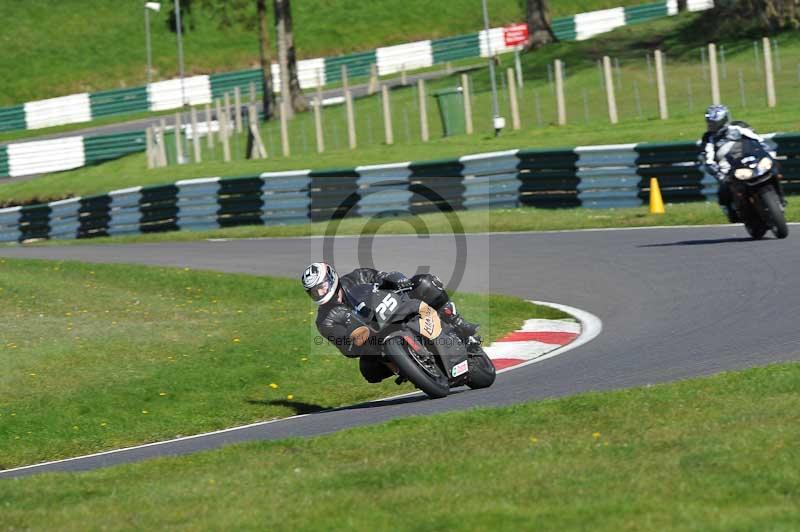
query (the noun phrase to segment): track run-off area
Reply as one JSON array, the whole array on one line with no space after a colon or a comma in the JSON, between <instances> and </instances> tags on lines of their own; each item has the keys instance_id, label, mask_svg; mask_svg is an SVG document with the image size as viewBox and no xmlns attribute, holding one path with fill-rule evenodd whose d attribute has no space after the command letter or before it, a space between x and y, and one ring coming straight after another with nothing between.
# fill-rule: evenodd
<instances>
[{"instance_id":1,"label":"track run-off area","mask_svg":"<svg viewBox=\"0 0 800 532\"><path fill-rule=\"evenodd\" d=\"M584 311L602 320L602 334L563 354L501 374L492 388L477 391L457 390L445 399L433 400L414 394L252 426L239 430L177 440L168 445L150 445L124 459L112 454L54 465L46 470L79 470L164 455L184 454L238 441L316 435L411 415L422 415L481 406L500 406L552 397L658 383L779 362L800 360L800 328L794 311L800 307L800 288L795 271L800 261L800 249L796 235L784 240L751 241L741 226L718 226L465 235L463 242L453 235L342 237L331 240L325 256L341 271L367 265L410 274L427 269L447 281L459 276L458 291L507 294L531 300L558 302ZM111 263L134 263L296 278L307 263L323 257L324 238L304 238L231 240L149 244L0 247L0 256ZM264 323L264 335L281 334ZM353 379L361 378L354 369Z\"/></svg>"}]
</instances>

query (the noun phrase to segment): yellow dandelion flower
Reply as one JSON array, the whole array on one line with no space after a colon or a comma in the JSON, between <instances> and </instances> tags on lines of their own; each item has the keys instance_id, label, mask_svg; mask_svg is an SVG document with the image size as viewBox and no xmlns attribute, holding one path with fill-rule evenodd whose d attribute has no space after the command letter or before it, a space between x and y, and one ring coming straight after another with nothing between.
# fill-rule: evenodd
<instances>
[{"instance_id":1,"label":"yellow dandelion flower","mask_svg":"<svg viewBox=\"0 0 800 532\"><path fill-rule=\"evenodd\" d=\"M288 394L290 395L287 395L287 400L291 401L292 399L293 401L294 396L292 394Z\"/></svg>"},{"instance_id":2,"label":"yellow dandelion flower","mask_svg":"<svg viewBox=\"0 0 800 532\"><path fill-rule=\"evenodd\" d=\"M277 389L279 387L278 384L274 383L270 383L269 386L269 387L273 389Z\"/></svg>"},{"instance_id":3,"label":"yellow dandelion flower","mask_svg":"<svg viewBox=\"0 0 800 532\"><path fill-rule=\"evenodd\" d=\"M34 373L30 373L31 378L32 377L34 377L38 374Z\"/></svg>"},{"instance_id":4,"label":"yellow dandelion flower","mask_svg":"<svg viewBox=\"0 0 800 532\"><path fill-rule=\"evenodd\" d=\"M537 444L539 440L535 436L531 436L530 439L531 444L535 445L536 444Z\"/></svg>"},{"instance_id":5,"label":"yellow dandelion flower","mask_svg":"<svg viewBox=\"0 0 800 532\"><path fill-rule=\"evenodd\" d=\"M165 392L160 392L159 395L161 396L165 396L168 394Z\"/></svg>"},{"instance_id":6,"label":"yellow dandelion flower","mask_svg":"<svg viewBox=\"0 0 800 532\"><path fill-rule=\"evenodd\" d=\"M240 339L238 338L234 338L233 341L233 343L240 343Z\"/></svg>"},{"instance_id":7,"label":"yellow dandelion flower","mask_svg":"<svg viewBox=\"0 0 800 532\"><path fill-rule=\"evenodd\" d=\"M593 432L593 434L592 435L595 440L599 439L601 436L602 435L598 432Z\"/></svg>"},{"instance_id":8,"label":"yellow dandelion flower","mask_svg":"<svg viewBox=\"0 0 800 532\"><path fill-rule=\"evenodd\" d=\"M141 413L145 415L149 414L149 411L145 410L142 410Z\"/></svg>"},{"instance_id":9,"label":"yellow dandelion flower","mask_svg":"<svg viewBox=\"0 0 800 532\"><path fill-rule=\"evenodd\" d=\"M101 425L103 427L107 426L107 423L106 422L102 422Z\"/></svg>"}]
</instances>

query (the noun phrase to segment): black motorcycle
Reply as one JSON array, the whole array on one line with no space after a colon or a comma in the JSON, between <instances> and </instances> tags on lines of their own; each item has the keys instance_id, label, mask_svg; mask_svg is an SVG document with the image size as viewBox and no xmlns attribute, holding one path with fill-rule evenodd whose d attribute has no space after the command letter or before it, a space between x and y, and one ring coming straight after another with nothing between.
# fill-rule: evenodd
<instances>
[{"instance_id":1,"label":"black motorcycle","mask_svg":"<svg viewBox=\"0 0 800 532\"><path fill-rule=\"evenodd\" d=\"M776 161L757 141L747 138L734 142L726 158L731 165L730 177L730 185L733 198L733 205L739 217L743 221L750 236L755 239L761 239L769 229L777 238L782 239L788 237L788 228L784 213L784 204L780 192L779 176Z\"/></svg>"},{"instance_id":2,"label":"black motorcycle","mask_svg":"<svg viewBox=\"0 0 800 532\"><path fill-rule=\"evenodd\" d=\"M495 380L496 370L491 360L482 349L477 346L469 350L450 325L442 321L436 310L422 301L410 298L407 291L379 290L378 285L366 284L353 287L347 294L348 300L369 327L369 341L378 347L384 362L403 379L408 380L433 399L448 396L451 387L466 385L474 389L490 387Z\"/></svg>"}]
</instances>

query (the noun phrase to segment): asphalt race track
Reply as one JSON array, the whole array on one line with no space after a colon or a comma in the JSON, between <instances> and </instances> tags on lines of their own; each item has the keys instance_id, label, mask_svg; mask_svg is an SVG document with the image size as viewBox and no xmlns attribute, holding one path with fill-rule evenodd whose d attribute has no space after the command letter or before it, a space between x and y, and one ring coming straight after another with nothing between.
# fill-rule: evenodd
<instances>
[{"instance_id":1,"label":"asphalt race track","mask_svg":"<svg viewBox=\"0 0 800 532\"><path fill-rule=\"evenodd\" d=\"M303 416L246 429L176 442L166 446L150 446L17 472L0 473L0 477L46 471L89 469L156 456L193 452L236 441L316 435L404 416L470 408L477 405L497 406L594 390L605 390L663 382L775 362L800 360L800 321L793 315L800 306L800 284L796 273L800 260L800 237L792 235L786 240L749 241L742 226L480 235L467 236L460 260L453 235L377 237L371 247L378 269L398 269L410 274L423 264L447 281L457 262L467 263L459 290L510 294L524 298L562 303L588 311L603 320L603 332L598 338L568 353L500 376L491 389L458 393L440 400L410 397ZM93 245L50 247L0 247L0 256L149 264L296 277L307 263L322 257L322 238L299 238L126 245ZM359 246L363 264L371 243L344 236L335 240L335 263L340 270L358 266ZM353 378L360 378L355 367Z\"/></svg>"}]
</instances>

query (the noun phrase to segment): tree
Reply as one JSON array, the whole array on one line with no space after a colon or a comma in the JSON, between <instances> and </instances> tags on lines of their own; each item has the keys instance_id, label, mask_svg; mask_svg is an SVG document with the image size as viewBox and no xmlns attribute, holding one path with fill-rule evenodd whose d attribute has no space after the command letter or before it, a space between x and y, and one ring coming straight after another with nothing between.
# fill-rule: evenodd
<instances>
[{"instance_id":1,"label":"tree","mask_svg":"<svg viewBox=\"0 0 800 532\"><path fill-rule=\"evenodd\" d=\"M263 92L263 115L265 122L275 117L275 97L272 80L271 67L271 59L269 53L269 36L267 23L266 6L265 0L256 0L257 14L259 33L259 42L260 64L262 72Z\"/></svg>"},{"instance_id":2,"label":"tree","mask_svg":"<svg viewBox=\"0 0 800 532\"><path fill-rule=\"evenodd\" d=\"M714 8L706 13L704 17L709 27L713 27L712 23L716 21L717 25L715 36L738 35L745 33L756 35L761 35L787 29L797 29L800 25L800 9L797 0L717 0Z\"/></svg>"},{"instance_id":3,"label":"tree","mask_svg":"<svg viewBox=\"0 0 800 532\"><path fill-rule=\"evenodd\" d=\"M287 107L287 116L291 117L295 111L300 112L308 110L308 102L300 86L297 69L296 51L294 43L290 0L274 0L275 21L279 62L280 67L281 93L284 98L288 98L291 105Z\"/></svg>"},{"instance_id":4,"label":"tree","mask_svg":"<svg viewBox=\"0 0 800 532\"><path fill-rule=\"evenodd\" d=\"M546 44L555 42L558 40L553 32L550 20L547 0L526 0L526 21L528 26L529 34L528 40L526 44L526 50L536 49Z\"/></svg>"}]
</instances>

